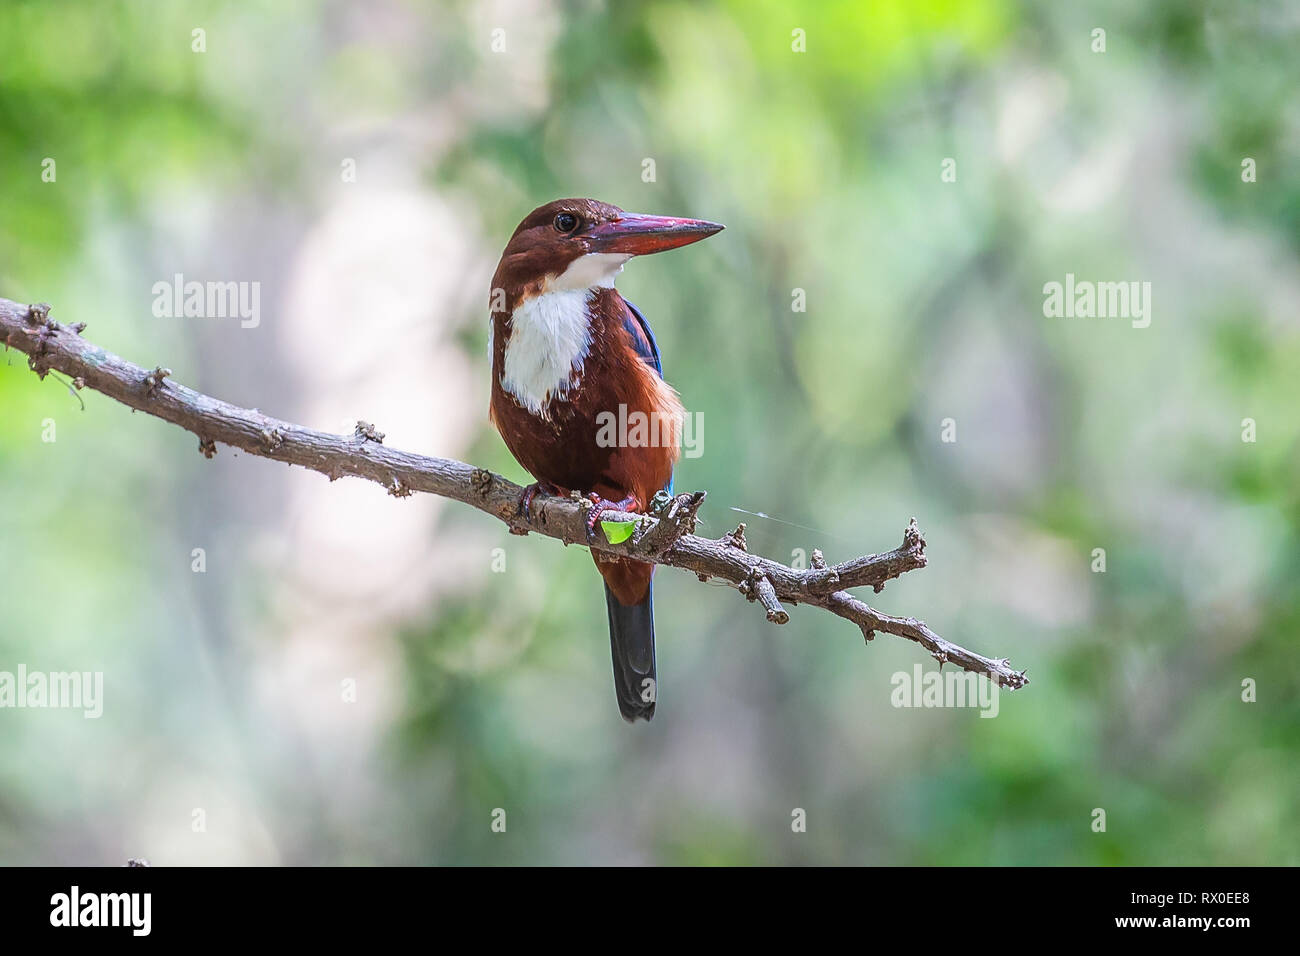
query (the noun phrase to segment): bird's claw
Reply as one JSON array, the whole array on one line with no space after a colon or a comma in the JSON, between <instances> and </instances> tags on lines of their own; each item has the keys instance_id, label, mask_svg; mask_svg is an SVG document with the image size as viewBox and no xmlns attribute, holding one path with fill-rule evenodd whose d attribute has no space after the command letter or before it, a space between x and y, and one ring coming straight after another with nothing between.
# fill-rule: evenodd
<instances>
[{"instance_id":1,"label":"bird's claw","mask_svg":"<svg viewBox=\"0 0 1300 956\"><path fill-rule=\"evenodd\" d=\"M588 511L586 519L588 541L595 541L595 528L603 513L607 511L614 511L625 513L635 510L637 503L635 496L630 495L617 502L608 500L593 492L587 495L588 500L592 502L592 506Z\"/></svg>"},{"instance_id":2,"label":"bird's claw","mask_svg":"<svg viewBox=\"0 0 1300 956\"><path fill-rule=\"evenodd\" d=\"M558 487L548 482L540 481L526 486L521 493L519 500L518 511L527 520L531 521L531 509L532 503L537 494L541 493L546 495L557 496L561 494Z\"/></svg>"}]
</instances>

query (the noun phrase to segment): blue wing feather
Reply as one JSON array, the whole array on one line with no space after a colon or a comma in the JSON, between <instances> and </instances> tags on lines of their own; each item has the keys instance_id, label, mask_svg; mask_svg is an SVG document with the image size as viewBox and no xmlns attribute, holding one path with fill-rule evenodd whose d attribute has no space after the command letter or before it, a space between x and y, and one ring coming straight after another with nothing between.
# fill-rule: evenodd
<instances>
[{"instance_id":1,"label":"blue wing feather","mask_svg":"<svg viewBox=\"0 0 1300 956\"><path fill-rule=\"evenodd\" d=\"M625 316L624 324L631 337L638 355L662 377L662 367L660 355L652 329L643 314L630 302L624 300L631 315Z\"/></svg>"}]
</instances>

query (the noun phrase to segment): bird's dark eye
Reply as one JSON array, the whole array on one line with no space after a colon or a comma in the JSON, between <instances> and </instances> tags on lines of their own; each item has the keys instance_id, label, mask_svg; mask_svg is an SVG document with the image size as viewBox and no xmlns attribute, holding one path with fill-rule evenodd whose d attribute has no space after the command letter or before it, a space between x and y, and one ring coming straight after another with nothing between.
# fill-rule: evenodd
<instances>
[{"instance_id":1,"label":"bird's dark eye","mask_svg":"<svg viewBox=\"0 0 1300 956\"><path fill-rule=\"evenodd\" d=\"M576 229L578 224L578 219L574 214L565 212L557 215L554 221L554 225L557 230L562 233L569 233Z\"/></svg>"}]
</instances>

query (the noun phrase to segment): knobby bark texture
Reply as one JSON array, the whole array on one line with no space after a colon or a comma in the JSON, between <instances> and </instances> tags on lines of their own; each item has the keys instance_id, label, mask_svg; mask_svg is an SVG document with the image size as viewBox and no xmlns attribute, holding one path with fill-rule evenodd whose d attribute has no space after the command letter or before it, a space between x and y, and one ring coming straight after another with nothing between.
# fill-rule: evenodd
<instances>
[{"instance_id":1,"label":"knobby bark texture","mask_svg":"<svg viewBox=\"0 0 1300 956\"><path fill-rule=\"evenodd\" d=\"M210 459L222 443L250 454L318 471L332 480L349 475L374 481L399 498L419 491L454 499L497 517L516 534L536 533L613 554L688 570L701 580L722 579L763 608L768 621L784 625L790 620L784 605L813 605L854 623L869 642L881 631L921 644L940 663L950 663L1014 690L1026 685L1028 679L1005 659L986 657L944 639L919 619L883 614L849 592L852 588L869 587L878 593L889 580L926 565L925 542L913 520L908 524L899 548L830 565L814 550L810 569L796 569L748 552L743 524L717 540L694 535L696 516L705 498L704 491L660 498L647 515L606 514L601 521L633 521L636 526L630 539L611 545L599 529L593 542L586 534L586 519L591 503L576 494L568 499L537 495L527 516L518 507L523 488L498 475L455 460L417 455L388 447L374 425L359 421L353 435L338 435L309 429L202 394L173 380L169 368L137 366L83 338L84 323L64 325L51 318L49 305L23 305L0 297L0 342L27 355L29 367L42 379L53 370L67 376L75 389L92 389L130 407L179 426L197 435L199 451Z\"/></svg>"}]
</instances>

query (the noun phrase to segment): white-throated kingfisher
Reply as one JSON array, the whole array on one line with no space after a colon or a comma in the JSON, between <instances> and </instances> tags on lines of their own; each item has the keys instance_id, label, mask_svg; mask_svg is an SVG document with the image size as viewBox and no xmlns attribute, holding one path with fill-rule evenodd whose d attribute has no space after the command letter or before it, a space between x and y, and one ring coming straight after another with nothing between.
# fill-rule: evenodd
<instances>
[{"instance_id":1,"label":"white-throated kingfisher","mask_svg":"<svg viewBox=\"0 0 1300 956\"><path fill-rule=\"evenodd\" d=\"M645 511L658 491L671 489L683 411L677 392L664 381L657 344L646 318L613 288L616 276L631 257L685 246L719 232L723 226L706 221L631 214L592 199L559 199L535 209L519 225L505 249L493 279L491 301L491 418L515 458L537 480L522 495L520 507L528 512L537 493L565 495L576 490L591 498L587 533L592 536L602 511ZM622 716L629 721L652 718L657 697L651 579L655 566L591 551L604 580L617 700ZM608 440L607 422L635 420L638 413L647 421L667 423L667 429L637 433L644 441Z\"/></svg>"}]
</instances>

